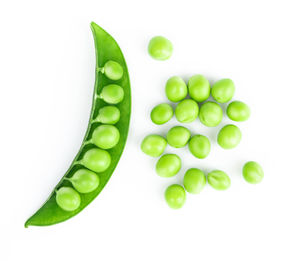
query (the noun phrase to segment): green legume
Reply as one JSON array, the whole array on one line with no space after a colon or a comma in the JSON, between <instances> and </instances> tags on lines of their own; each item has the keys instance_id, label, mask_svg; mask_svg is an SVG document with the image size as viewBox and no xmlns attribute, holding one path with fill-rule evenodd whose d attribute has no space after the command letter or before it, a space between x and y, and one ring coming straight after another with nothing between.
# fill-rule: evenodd
<instances>
[{"instance_id":1,"label":"green legume","mask_svg":"<svg viewBox=\"0 0 300 261\"><path fill-rule=\"evenodd\" d=\"M157 60L166 60L170 58L172 54L173 48L172 44L169 40L164 37L160 36L156 36L151 39L148 46L148 51L151 57Z\"/></svg>"},{"instance_id":2,"label":"green legume","mask_svg":"<svg viewBox=\"0 0 300 261\"><path fill-rule=\"evenodd\" d=\"M196 157L200 159L206 158L210 152L211 146L209 139L205 136L201 135L194 135L190 140L188 146L191 153Z\"/></svg>"},{"instance_id":3,"label":"green legume","mask_svg":"<svg viewBox=\"0 0 300 261\"><path fill-rule=\"evenodd\" d=\"M190 131L186 128L182 126L175 126L170 129L167 134L167 141L169 145L176 148L180 148L185 146L189 140L191 135Z\"/></svg>"},{"instance_id":4,"label":"green legume","mask_svg":"<svg viewBox=\"0 0 300 261\"><path fill-rule=\"evenodd\" d=\"M110 106L105 106L101 108L100 109L98 115L96 119L96 121L98 121L104 124L115 124L119 121L120 117L120 111L117 107L108 105Z\"/></svg>"},{"instance_id":5,"label":"green legume","mask_svg":"<svg viewBox=\"0 0 300 261\"><path fill-rule=\"evenodd\" d=\"M194 194L196 194L200 193L203 189L206 183L206 178L204 172L199 169L195 168L190 168L192 169L187 170L184 177L183 183L185 188L187 192Z\"/></svg>"},{"instance_id":6,"label":"green legume","mask_svg":"<svg viewBox=\"0 0 300 261\"><path fill-rule=\"evenodd\" d=\"M69 180L77 191L81 193L89 193L95 190L99 185L99 178L97 174L93 172L86 169L79 169L81 170L77 170L71 178L66 180Z\"/></svg>"},{"instance_id":7,"label":"green legume","mask_svg":"<svg viewBox=\"0 0 300 261\"><path fill-rule=\"evenodd\" d=\"M263 180L264 174L262 167L256 162L252 161L250 161L246 163L243 168L243 176L245 180L249 183L253 184L257 184L261 182Z\"/></svg>"},{"instance_id":8,"label":"green legume","mask_svg":"<svg viewBox=\"0 0 300 261\"><path fill-rule=\"evenodd\" d=\"M172 76L174 77L169 78L166 84L165 88L165 92L168 99L172 102L178 102L182 100L187 96L188 92L188 90L186 84L182 78L177 76Z\"/></svg>"},{"instance_id":9,"label":"green legume","mask_svg":"<svg viewBox=\"0 0 300 261\"><path fill-rule=\"evenodd\" d=\"M118 63L114 61L107 61L101 71L105 74L106 77L112 80L118 80L122 78L123 74L123 70L122 66Z\"/></svg>"},{"instance_id":10,"label":"green legume","mask_svg":"<svg viewBox=\"0 0 300 261\"><path fill-rule=\"evenodd\" d=\"M217 139L218 143L222 148L226 149L230 149L234 148L240 143L242 136L242 134L240 130L237 126L233 125L230 124L223 127L220 131Z\"/></svg>"},{"instance_id":11,"label":"green legume","mask_svg":"<svg viewBox=\"0 0 300 261\"><path fill-rule=\"evenodd\" d=\"M188 123L192 122L198 117L199 109L198 104L193 100L189 99L185 99L178 104L175 110L175 115L178 121L182 123Z\"/></svg>"},{"instance_id":12,"label":"green legume","mask_svg":"<svg viewBox=\"0 0 300 261\"><path fill-rule=\"evenodd\" d=\"M108 149L112 148L118 144L120 137L120 133L118 129L115 126L111 125L99 125L94 131L92 137L92 142L97 146L100 148L104 149Z\"/></svg>"},{"instance_id":13,"label":"green legume","mask_svg":"<svg viewBox=\"0 0 300 261\"><path fill-rule=\"evenodd\" d=\"M219 104L210 101L205 103L200 107L199 114L200 121L206 126L209 127L214 127L220 124L221 120L222 122L223 113L222 109Z\"/></svg>"},{"instance_id":14,"label":"green legume","mask_svg":"<svg viewBox=\"0 0 300 261\"><path fill-rule=\"evenodd\" d=\"M173 110L173 108L168 104L164 103L156 106L152 109L151 114L150 116L153 123L159 125L163 124L167 122L172 118L174 113Z\"/></svg>"},{"instance_id":15,"label":"green legume","mask_svg":"<svg viewBox=\"0 0 300 261\"><path fill-rule=\"evenodd\" d=\"M182 186L175 184L173 184L166 189L165 194L165 199L169 207L173 209L180 209L184 204L186 200L186 194L184 189Z\"/></svg>"},{"instance_id":16,"label":"green legume","mask_svg":"<svg viewBox=\"0 0 300 261\"><path fill-rule=\"evenodd\" d=\"M229 188L231 184L230 178L228 176L225 172L218 170L214 170L207 175L207 180L208 182L214 189L219 190L225 190Z\"/></svg>"},{"instance_id":17,"label":"green legume","mask_svg":"<svg viewBox=\"0 0 300 261\"><path fill-rule=\"evenodd\" d=\"M164 177L171 177L177 174L179 171L181 167L181 159L175 154L165 154L159 159L156 165L156 171L159 176Z\"/></svg>"},{"instance_id":18,"label":"green legume","mask_svg":"<svg viewBox=\"0 0 300 261\"><path fill-rule=\"evenodd\" d=\"M235 101L231 103L230 103L227 108L227 114L230 119L234 121L238 121L239 122L248 120L248 119L250 116L250 109L247 104L244 103L239 101Z\"/></svg>"},{"instance_id":19,"label":"green legume","mask_svg":"<svg viewBox=\"0 0 300 261\"><path fill-rule=\"evenodd\" d=\"M56 191L56 201L59 207L64 210L67 211L73 211L79 208L81 201L80 195L72 188L68 187L61 187L60 189Z\"/></svg>"},{"instance_id":20,"label":"green legume","mask_svg":"<svg viewBox=\"0 0 300 261\"><path fill-rule=\"evenodd\" d=\"M98 149L94 148L87 151L84 155L82 160L82 164L87 168L93 171L98 172L102 172L106 170L110 165L111 161L111 157L109 153L107 151L100 149Z\"/></svg>"},{"instance_id":21,"label":"green legume","mask_svg":"<svg viewBox=\"0 0 300 261\"><path fill-rule=\"evenodd\" d=\"M189 79L188 86L189 94L191 98L198 102L202 102L208 99L210 94L210 86L209 82L204 76L200 75L194 75Z\"/></svg>"},{"instance_id":22,"label":"green legume","mask_svg":"<svg viewBox=\"0 0 300 261\"><path fill-rule=\"evenodd\" d=\"M146 154L153 157L157 157L161 155L164 151L167 145L167 141L163 137L158 135L153 134L146 137L145 137L141 144L141 150Z\"/></svg>"},{"instance_id":23,"label":"green legume","mask_svg":"<svg viewBox=\"0 0 300 261\"><path fill-rule=\"evenodd\" d=\"M123 100L124 96L124 91L122 87L118 85L114 84L110 84L105 86L104 86L100 95L100 98L104 100L106 102L110 104L117 104L121 102Z\"/></svg>"},{"instance_id":24,"label":"green legume","mask_svg":"<svg viewBox=\"0 0 300 261\"><path fill-rule=\"evenodd\" d=\"M224 79L217 81L212 87L211 93L213 98L218 102L221 103L225 103L230 101L234 95L235 90L235 86L232 80L230 79Z\"/></svg>"}]
</instances>

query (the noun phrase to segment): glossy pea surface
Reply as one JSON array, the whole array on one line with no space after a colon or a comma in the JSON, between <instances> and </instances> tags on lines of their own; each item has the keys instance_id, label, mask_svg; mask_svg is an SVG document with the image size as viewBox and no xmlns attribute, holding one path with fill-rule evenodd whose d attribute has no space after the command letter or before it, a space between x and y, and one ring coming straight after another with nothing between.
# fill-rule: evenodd
<instances>
[{"instance_id":1,"label":"glossy pea surface","mask_svg":"<svg viewBox=\"0 0 300 261\"><path fill-rule=\"evenodd\" d=\"M67 187L62 187L56 191L56 201L59 207L64 210L67 211L73 211L79 208L81 201L81 199L79 193L74 190L73 188Z\"/></svg>"},{"instance_id":2,"label":"glossy pea surface","mask_svg":"<svg viewBox=\"0 0 300 261\"><path fill-rule=\"evenodd\" d=\"M196 157L200 159L204 159L205 158L209 155L211 147L210 141L209 140L206 136L200 135L194 135L190 140L188 146L191 153Z\"/></svg>"},{"instance_id":3,"label":"glossy pea surface","mask_svg":"<svg viewBox=\"0 0 300 261\"><path fill-rule=\"evenodd\" d=\"M159 176L164 177L171 177L177 174L179 171L181 167L181 159L175 154L166 154L162 156L161 156L156 165L156 171Z\"/></svg>"},{"instance_id":4,"label":"glossy pea surface","mask_svg":"<svg viewBox=\"0 0 300 261\"><path fill-rule=\"evenodd\" d=\"M199 118L200 120L205 126L210 127L214 127L218 125L219 125L222 120L223 116L223 112L222 109L218 103L212 102L209 101L201 105L199 112Z\"/></svg>"},{"instance_id":5,"label":"glossy pea surface","mask_svg":"<svg viewBox=\"0 0 300 261\"><path fill-rule=\"evenodd\" d=\"M242 137L242 134L240 130L237 126L233 125L230 124L225 126L220 130L218 134L217 141L220 146L225 149L232 149L236 147L240 142Z\"/></svg>"},{"instance_id":6,"label":"glossy pea surface","mask_svg":"<svg viewBox=\"0 0 300 261\"><path fill-rule=\"evenodd\" d=\"M163 154L164 151L167 145L167 142L165 138L159 135L153 134L145 137L141 144L141 150L146 154L153 157L157 157Z\"/></svg>"},{"instance_id":7,"label":"glossy pea surface","mask_svg":"<svg viewBox=\"0 0 300 261\"><path fill-rule=\"evenodd\" d=\"M77 170L74 174L69 180L77 191L81 193L89 193L95 190L99 185L99 178L97 174L93 172L86 169L79 169L81 170Z\"/></svg>"},{"instance_id":8,"label":"glossy pea surface","mask_svg":"<svg viewBox=\"0 0 300 261\"><path fill-rule=\"evenodd\" d=\"M246 163L243 168L243 176L245 180L249 183L253 184L257 184L261 182L263 180L264 174L262 167L257 162L253 161L250 161Z\"/></svg>"},{"instance_id":9,"label":"glossy pea surface","mask_svg":"<svg viewBox=\"0 0 300 261\"><path fill-rule=\"evenodd\" d=\"M168 99L172 102L178 102L182 100L186 97L188 93L188 89L185 82L184 81L181 77L177 76L172 76L174 77L169 78L166 84L165 88L165 92Z\"/></svg>"},{"instance_id":10,"label":"glossy pea surface","mask_svg":"<svg viewBox=\"0 0 300 261\"><path fill-rule=\"evenodd\" d=\"M109 153L107 151L100 149L95 148L87 151L84 155L81 161L82 164L87 168L93 171L98 172L102 172L106 170L110 165L111 161L111 157Z\"/></svg>"},{"instance_id":11,"label":"glossy pea surface","mask_svg":"<svg viewBox=\"0 0 300 261\"><path fill-rule=\"evenodd\" d=\"M104 149L108 149L112 148L118 144L120 137L120 133L118 129L115 126L111 125L99 125L94 131L92 137L92 142L98 147Z\"/></svg>"},{"instance_id":12,"label":"glossy pea surface","mask_svg":"<svg viewBox=\"0 0 300 261\"><path fill-rule=\"evenodd\" d=\"M152 58L156 59L157 60L166 60L170 58L172 54L173 50L173 46L171 42L166 38L162 36L154 36L150 41L148 45L148 52Z\"/></svg>"},{"instance_id":13,"label":"glossy pea surface","mask_svg":"<svg viewBox=\"0 0 300 261\"><path fill-rule=\"evenodd\" d=\"M199 109L198 105L194 100L190 99L185 99L178 104L175 110L175 115L177 120L182 123L189 123L194 121L198 117Z\"/></svg>"},{"instance_id":14,"label":"glossy pea surface","mask_svg":"<svg viewBox=\"0 0 300 261\"><path fill-rule=\"evenodd\" d=\"M116 106L108 105L109 106L105 106L99 109L99 112L97 117L96 120L104 124L115 124L119 121L120 117L120 111Z\"/></svg>"},{"instance_id":15,"label":"glossy pea surface","mask_svg":"<svg viewBox=\"0 0 300 261\"><path fill-rule=\"evenodd\" d=\"M231 184L231 183L230 179L226 173L220 170L214 170L207 175L207 180L208 182L214 189L219 190L225 190L229 188Z\"/></svg>"},{"instance_id":16,"label":"glossy pea surface","mask_svg":"<svg viewBox=\"0 0 300 261\"><path fill-rule=\"evenodd\" d=\"M124 91L122 87L118 85L114 84L110 84L105 86L104 86L100 95L100 99L101 98L106 102L109 104L117 104L124 100Z\"/></svg>"},{"instance_id":17,"label":"glossy pea surface","mask_svg":"<svg viewBox=\"0 0 300 261\"><path fill-rule=\"evenodd\" d=\"M213 98L218 102L221 103L225 103L230 101L234 95L235 91L235 86L232 80L230 79L224 79L217 81L212 87L211 93Z\"/></svg>"},{"instance_id":18,"label":"glossy pea surface","mask_svg":"<svg viewBox=\"0 0 300 261\"><path fill-rule=\"evenodd\" d=\"M112 61L111 60L106 62L102 70L106 77L112 80L118 80L122 78L123 74L123 69L121 65L118 62Z\"/></svg>"},{"instance_id":19,"label":"glossy pea surface","mask_svg":"<svg viewBox=\"0 0 300 261\"><path fill-rule=\"evenodd\" d=\"M229 104L226 111L227 113L227 115L231 120L239 122L248 120L250 116L250 109L247 104L244 103L240 101L234 101Z\"/></svg>"},{"instance_id":20,"label":"glossy pea surface","mask_svg":"<svg viewBox=\"0 0 300 261\"><path fill-rule=\"evenodd\" d=\"M174 114L173 109L170 105L166 103L162 103L154 107L151 112L150 116L153 123L159 125L163 124L167 122L172 118Z\"/></svg>"},{"instance_id":21,"label":"glossy pea surface","mask_svg":"<svg viewBox=\"0 0 300 261\"><path fill-rule=\"evenodd\" d=\"M184 204L186 200L186 195L185 191L183 187L177 184L173 184L168 187L165 192L165 199L169 207L173 209L180 209Z\"/></svg>"},{"instance_id":22,"label":"glossy pea surface","mask_svg":"<svg viewBox=\"0 0 300 261\"><path fill-rule=\"evenodd\" d=\"M187 170L184 176L184 178L183 183L186 190L188 192L192 194L197 194L201 192L206 184L206 178L204 172L199 169L195 168L190 168L192 169Z\"/></svg>"},{"instance_id":23,"label":"glossy pea surface","mask_svg":"<svg viewBox=\"0 0 300 261\"><path fill-rule=\"evenodd\" d=\"M167 134L167 141L169 145L176 148L180 148L185 146L188 142L191 136L191 134L189 130L185 127L181 126L175 126L170 129Z\"/></svg>"},{"instance_id":24,"label":"glossy pea surface","mask_svg":"<svg viewBox=\"0 0 300 261\"><path fill-rule=\"evenodd\" d=\"M194 100L198 102L202 102L208 99L210 95L210 86L209 82L204 76L200 75L195 75L191 77L188 82L188 89L190 97Z\"/></svg>"}]
</instances>

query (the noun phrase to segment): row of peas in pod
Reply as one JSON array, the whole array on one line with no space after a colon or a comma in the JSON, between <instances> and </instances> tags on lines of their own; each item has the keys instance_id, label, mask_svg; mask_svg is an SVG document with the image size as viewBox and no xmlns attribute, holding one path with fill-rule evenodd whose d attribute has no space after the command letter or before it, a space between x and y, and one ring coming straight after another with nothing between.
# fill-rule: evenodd
<instances>
[{"instance_id":1,"label":"row of peas in pod","mask_svg":"<svg viewBox=\"0 0 300 261\"><path fill-rule=\"evenodd\" d=\"M79 208L81 201L80 193L84 194L92 192L98 187L100 183L101 173L108 169L111 163L111 154L106 150L113 148L118 144L120 137L120 133L118 129L115 125L119 120L121 116L120 110L115 105L121 103L124 98L124 91L122 87L116 84L109 84L102 88L100 95L96 94L94 99L101 99L107 104L100 108L97 115L91 123L99 125L92 132L91 139L86 142L85 145L91 144L96 145L92 148L87 150L79 161L75 162L75 164L80 164L83 168L78 169L70 178L66 177L65 180L69 181L73 188L70 186L63 186L56 190L56 201L60 208L66 211L74 211ZM114 61L107 61L103 67L98 70L98 73L102 73L109 79L115 81L121 79L123 75L123 69L121 65Z\"/></svg>"},{"instance_id":2,"label":"row of peas in pod","mask_svg":"<svg viewBox=\"0 0 300 261\"><path fill-rule=\"evenodd\" d=\"M170 78L167 82L165 88L166 95L169 101L176 103L175 112L170 104L166 103L159 104L152 109L150 117L153 123L159 125L166 123L172 118L174 114L178 122L183 123L189 123L195 121L198 117L202 124L208 127L216 127L221 123L223 116L223 111L220 105L231 101L234 95L235 90L235 86L232 80L228 79L223 79L218 81L211 87L209 82L203 75L194 75L189 80L187 85L181 77L175 76ZM181 148L187 145L191 154L200 159L206 158L210 152L211 148L211 141L205 136L199 134L192 136L188 128L181 126L175 126L170 129L165 137L156 134L152 134L145 137L141 144L141 149L146 154L153 157L160 157L156 164L156 171L159 176L164 177L173 177L181 170L181 160L179 156L175 154L163 154L166 148L167 144L175 148ZM227 190L230 186L230 177L223 171L219 170L215 170L209 173L205 176L204 172L197 168L193 168L186 171L183 181L184 188L179 184L174 184L168 187L165 192L165 197L166 201L170 207L176 209L180 208L184 205L186 196L185 191L194 194L200 193L207 181L215 190ZM224 149L231 149L236 147L240 143L242 136L240 129L235 124L227 124L219 131L217 139L218 144ZM227 116L233 121L238 122L246 121L250 116L250 109L246 103L239 101L234 101L228 104L226 111ZM263 178L264 174L262 168L257 162L249 161L244 166L243 171L243 176L246 181L253 184L259 183ZM206 101L211 96L216 101Z\"/></svg>"}]
</instances>

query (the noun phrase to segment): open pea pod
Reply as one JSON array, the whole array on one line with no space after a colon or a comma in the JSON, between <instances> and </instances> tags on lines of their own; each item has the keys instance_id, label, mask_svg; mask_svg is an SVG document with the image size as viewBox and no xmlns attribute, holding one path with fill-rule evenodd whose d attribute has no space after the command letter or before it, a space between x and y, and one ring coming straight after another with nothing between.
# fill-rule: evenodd
<instances>
[{"instance_id":1,"label":"open pea pod","mask_svg":"<svg viewBox=\"0 0 300 261\"><path fill-rule=\"evenodd\" d=\"M96 24L92 22L91 27L93 33L96 52L96 73L94 90L93 101L89 123L83 142L78 153L72 163L70 167L41 208L25 222L25 227L32 226L44 226L56 224L66 220L76 215L88 205L102 190L110 178L117 165L123 151L126 142L129 126L131 107L131 96L129 76L125 60L121 51L117 43L109 34ZM123 90L124 98L117 104L113 104L120 110L120 120L113 125L118 129L120 134L119 141L114 147L105 150L110 154L111 160L107 169L101 172L93 171L99 176L99 183L96 189L88 193L78 193L80 197L80 201L79 205L75 210L67 211L61 208L58 204L56 198L56 193L60 188L65 187L74 189L70 180L76 171L88 168L82 163L85 153L97 147L92 140L94 130L102 124L97 121L99 110L108 104L101 97L101 92L104 87L111 84L115 84L121 86ZM123 70L123 74L121 78L112 80L103 73L103 67L107 61L113 61L119 64Z\"/></svg>"}]
</instances>

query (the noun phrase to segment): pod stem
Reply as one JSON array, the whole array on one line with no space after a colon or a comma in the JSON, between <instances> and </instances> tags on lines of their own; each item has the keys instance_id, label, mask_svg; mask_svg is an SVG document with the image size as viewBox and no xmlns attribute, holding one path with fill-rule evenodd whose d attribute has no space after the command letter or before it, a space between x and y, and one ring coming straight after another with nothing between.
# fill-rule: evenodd
<instances>
[{"instance_id":1,"label":"pod stem","mask_svg":"<svg viewBox=\"0 0 300 261\"><path fill-rule=\"evenodd\" d=\"M104 67L98 67L97 70L97 72L101 72L103 75L105 71L104 68Z\"/></svg>"}]
</instances>

